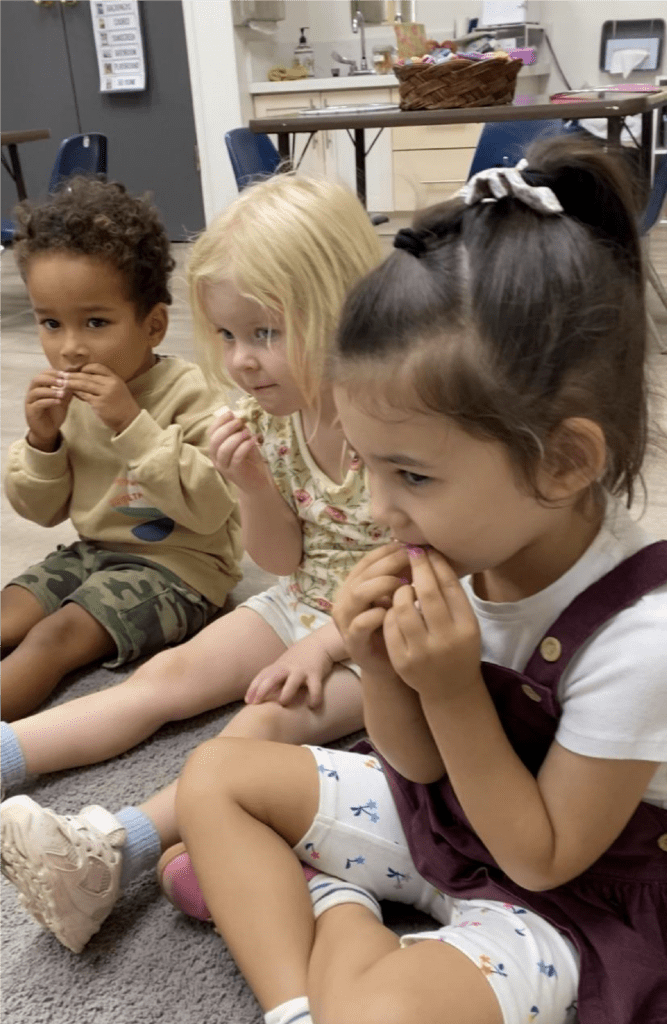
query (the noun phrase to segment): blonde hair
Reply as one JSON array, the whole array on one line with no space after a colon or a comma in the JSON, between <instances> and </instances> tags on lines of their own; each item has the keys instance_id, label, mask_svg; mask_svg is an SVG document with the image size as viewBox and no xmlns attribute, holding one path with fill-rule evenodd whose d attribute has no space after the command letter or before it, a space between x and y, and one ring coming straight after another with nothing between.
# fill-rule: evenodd
<instances>
[{"instance_id":1,"label":"blonde hair","mask_svg":"<svg viewBox=\"0 0 667 1024\"><path fill-rule=\"evenodd\" d=\"M188 264L188 282L195 329L195 343L208 378L227 387L234 386L225 373L218 339L202 305L202 285L231 280L240 293L285 318L286 361L307 403L316 408L343 302L349 289L381 261L381 246L366 212L353 192L339 183L281 173L246 188L238 197L195 241Z\"/></svg>"}]
</instances>

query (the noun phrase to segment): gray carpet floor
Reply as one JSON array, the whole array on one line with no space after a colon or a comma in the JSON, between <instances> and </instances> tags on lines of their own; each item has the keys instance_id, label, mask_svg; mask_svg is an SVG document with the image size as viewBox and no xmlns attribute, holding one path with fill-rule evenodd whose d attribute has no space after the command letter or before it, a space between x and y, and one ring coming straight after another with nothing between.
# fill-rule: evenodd
<instances>
[{"instance_id":1,"label":"gray carpet floor","mask_svg":"<svg viewBox=\"0 0 667 1024\"><path fill-rule=\"evenodd\" d=\"M12 1024L186 1024L261 1024L264 1016L222 941L211 926L182 916L161 896L153 873L147 873L128 888L106 922L80 955L72 954L21 909L14 888L2 879L2 989L3 1019ZM227 707L186 722L167 726L141 745L110 762L33 779L22 790L60 814L76 813L85 805L98 802L113 812L128 804L138 804L176 777L189 752L201 742L217 734L238 705ZM56 704L121 681L129 671L96 667L66 678L47 704ZM426 920L406 909L386 904L387 922L398 931L414 930ZM260 588L251 574L237 589L236 600ZM349 747L355 736L339 745Z\"/></svg>"}]
</instances>

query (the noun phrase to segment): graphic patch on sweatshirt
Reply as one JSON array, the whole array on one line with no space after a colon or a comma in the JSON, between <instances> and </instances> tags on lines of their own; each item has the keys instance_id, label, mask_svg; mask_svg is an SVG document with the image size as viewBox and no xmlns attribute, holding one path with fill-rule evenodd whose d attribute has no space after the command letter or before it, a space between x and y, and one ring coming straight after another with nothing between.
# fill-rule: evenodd
<instances>
[{"instance_id":1,"label":"graphic patch on sweatshirt","mask_svg":"<svg viewBox=\"0 0 667 1024\"><path fill-rule=\"evenodd\" d=\"M127 476L117 478L115 482L125 490L111 501L111 505L120 513L131 518L139 519L143 521L132 528L131 533L138 539L145 542L158 542L167 538L172 532L175 526L175 522L171 517L165 516L161 510L153 506L146 504L143 491L138 481L129 470Z\"/></svg>"}]
</instances>

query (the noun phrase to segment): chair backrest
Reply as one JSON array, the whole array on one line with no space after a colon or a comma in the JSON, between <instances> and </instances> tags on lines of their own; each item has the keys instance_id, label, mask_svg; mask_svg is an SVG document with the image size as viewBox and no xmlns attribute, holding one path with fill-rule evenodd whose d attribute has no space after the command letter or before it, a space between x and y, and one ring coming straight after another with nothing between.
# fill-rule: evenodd
<instances>
[{"instance_id":1,"label":"chair backrest","mask_svg":"<svg viewBox=\"0 0 667 1024\"><path fill-rule=\"evenodd\" d=\"M281 159L277 149L266 134L251 132L249 128L241 127L230 131L225 134L225 139L237 185L239 192L255 179L269 176L275 172L280 163Z\"/></svg>"},{"instance_id":2,"label":"chair backrest","mask_svg":"<svg viewBox=\"0 0 667 1024\"><path fill-rule=\"evenodd\" d=\"M528 146L537 138L561 134L566 130L562 119L543 121L537 120L498 122L486 123L481 132L469 172L469 177L483 170L498 166L514 166L523 157Z\"/></svg>"},{"instance_id":3,"label":"chair backrest","mask_svg":"<svg viewBox=\"0 0 667 1024\"><path fill-rule=\"evenodd\" d=\"M638 225L639 232L642 237L655 225L667 195L667 154L662 158L655 174L653 183L646 207Z\"/></svg>"},{"instance_id":4,"label":"chair backrest","mask_svg":"<svg viewBox=\"0 0 667 1024\"><path fill-rule=\"evenodd\" d=\"M49 187L49 193L55 192L63 180L75 174L106 175L107 169L107 139L105 135L97 133L89 133L72 136L63 140L58 151L52 172Z\"/></svg>"}]
</instances>

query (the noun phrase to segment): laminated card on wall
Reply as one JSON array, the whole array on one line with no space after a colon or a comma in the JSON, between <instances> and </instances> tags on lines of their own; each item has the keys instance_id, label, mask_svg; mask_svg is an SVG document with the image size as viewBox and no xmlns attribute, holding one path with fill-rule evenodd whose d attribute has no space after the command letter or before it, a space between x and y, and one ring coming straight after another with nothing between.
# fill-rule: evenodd
<instances>
[{"instance_id":1,"label":"laminated card on wall","mask_svg":"<svg viewBox=\"0 0 667 1024\"><path fill-rule=\"evenodd\" d=\"M91 13L100 78L100 92L141 91L146 88L146 73L138 5L138 0L90 0Z\"/></svg>"}]
</instances>

